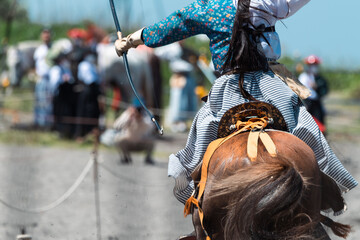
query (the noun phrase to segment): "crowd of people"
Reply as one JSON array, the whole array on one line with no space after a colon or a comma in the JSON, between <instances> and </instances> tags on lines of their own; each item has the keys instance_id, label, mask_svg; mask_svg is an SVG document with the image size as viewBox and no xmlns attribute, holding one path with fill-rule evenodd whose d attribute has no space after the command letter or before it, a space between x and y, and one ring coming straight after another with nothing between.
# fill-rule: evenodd
<instances>
[{"instance_id":1,"label":"crowd of people","mask_svg":"<svg viewBox=\"0 0 360 240\"><path fill-rule=\"evenodd\" d=\"M42 44L34 51L35 68L37 76L34 93L35 97L34 110L34 124L36 128L47 130L56 130L61 138L75 139L81 142L94 128L98 128L100 123L99 117L106 115L107 109L114 111L116 118L112 130L117 131L112 141L119 151L122 164L131 162L130 152L141 150L146 152L145 162L149 164L155 163L151 157L155 139L149 137L154 130L154 126L147 123L146 116L139 106L134 103L134 96L130 99L124 99L129 90L124 88L118 80L111 78L105 81L99 68L98 52L101 44L111 44L106 33L102 32L89 37L89 30L79 29L72 29L68 31L68 38L52 41L53 32L47 28L40 33ZM197 77L201 70L197 67L199 54L182 43L176 43L153 51L149 48L140 48L136 51L146 51L149 59L154 86L152 88L154 92L155 114L157 120L164 122L171 132L185 132L188 128L188 121L194 117L200 102L195 90L199 82L203 83L203 79L198 81ZM161 71L161 61L167 62L171 74L169 84L169 106L167 111L162 110L163 83ZM135 136L144 137L150 140L140 142L144 145L140 150L131 146L140 146ZM106 98L109 94L112 98L108 108L106 104ZM139 133L139 125L143 131Z\"/></svg>"},{"instance_id":2,"label":"crowd of people","mask_svg":"<svg viewBox=\"0 0 360 240\"><path fill-rule=\"evenodd\" d=\"M34 123L36 127L44 129L53 129L59 132L61 137L81 139L89 133L94 127L98 126L98 120L103 109L100 99L102 93L100 83L100 76L96 64L96 52L93 47L94 41L87 41L87 37L86 32L79 29L72 29L67 33L70 38L52 42L50 29L44 29L41 34L43 44L35 50L34 56L37 78L35 89Z\"/></svg>"}]
</instances>

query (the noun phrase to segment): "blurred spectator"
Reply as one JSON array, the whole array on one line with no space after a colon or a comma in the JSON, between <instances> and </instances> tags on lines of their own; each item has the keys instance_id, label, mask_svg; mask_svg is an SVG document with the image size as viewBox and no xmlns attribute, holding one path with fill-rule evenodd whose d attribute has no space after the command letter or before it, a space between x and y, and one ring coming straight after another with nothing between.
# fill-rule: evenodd
<instances>
[{"instance_id":1,"label":"blurred spectator","mask_svg":"<svg viewBox=\"0 0 360 240\"><path fill-rule=\"evenodd\" d=\"M51 119L52 111L52 104L51 100L52 98L49 80L49 73L50 67L46 60L47 55L49 50L51 46L51 33L49 29L44 29L41 33L41 39L43 43L35 50L34 55L35 64L37 79L35 87L35 97L34 118L34 122L35 126L43 128L47 128L51 127L52 123L52 117Z\"/></svg>"},{"instance_id":2,"label":"blurred spectator","mask_svg":"<svg viewBox=\"0 0 360 240\"><path fill-rule=\"evenodd\" d=\"M155 54L161 59L169 60L171 72L173 73L170 79L170 95L169 112L167 117L167 121L173 132L183 132L187 130L186 121L193 118L195 113L197 110L197 101L195 91L196 84L192 75L194 68L194 64L196 64L197 55L192 51L184 46L182 42L176 42L176 43L156 49Z\"/></svg>"},{"instance_id":3,"label":"blurred spectator","mask_svg":"<svg viewBox=\"0 0 360 240\"><path fill-rule=\"evenodd\" d=\"M70 67L70 63L67 57L67 54L61 52L56 56L53 57L54 65L50 68L49 77L52 91L54 95L58 94L59 88L60 85L64 83L73 83L73 77L71 73Z\"/></svg>"},{"instance_id":4,"label":"blurred spectator","mask_svg":"<svg viewBox=\"0 0 360 240\"><path fill-rule=\"evenodd\" d=\"M71 41L73 48L69 56L70 64L71 62L71 67L72 75L74 76L75 82L78 82L78 67L81 61L83 61L85 56L89 51L90 49L86 44L86 40L88 36L87 32L85 29L77 28L72 28L74 29L70 29L67 33L68 36Z\"/></svg>"},{"instance_id":5,"label":"blurred spectator","mask_svg":"<svg viewBox=\"0 0 360 240\"><path fill-rule=\"evenodd\" d=\"M132 161L130 154L131 152L144 151L146 152L145 163L148 164L154 164L152 157L153 150L155 145L154 126L150 119L143 114L142 109L139 104L134 104L134 106L131 106L126 110L115 120L114 124L114 128L117 132L114 138L114 144L118 150L121 157L121 163L131 163Z\"/></svg>"},{"instance_id":6,"label":"blurred spectator","mask_svg":"<svg viewBox=\"0 0 360 240\"><path fill-rule=\"evenodd\" d=\"M89 22L86 23L87 34L86 43L93 52L96 52L96 48L98 43L106 41L107 32L103 29L97 26L93 23Z\"/></svg>"},{"instance_id":7,"label":"blurred spectator","mask_svg":"<svg viewBox=\"0 0 360 240\"><path fill-rule=\"evenodd\" d=\"M149 65L151 70L151 74L153 81L153 94L151 94L153 97L153 107L157 109L162 109L163 103L162 105L163 97L163 78L161 72L161 59L154 53L154 49L152 48L146 47L145 45L141 45L137 47L137 50L140 50L146 52ZM161 120L160 113L159 111L154 113L154 117L160 124Z\"/></svg>"},{"instance_id":8,"label":"blurred spectator","mask_svg":"<svg viewBox=\"0 0 360 240\"><path fill-rule=\"evenodd\" d=\"M307 108L311 115L323 125L325 126L325 109L322 102L323 98L328 92L328 88L327 81L323 78L319 72L319 67L321 63L320 58L314 55L309 55L305 60L305 72L301 73L298 80L310 89L311 93L310 97L304 100L304 102Z\"/></svg>"},{"instance_id":9,"label":"blurred spectator","mask_svg":"<svg viewBox=\"0 0 360 240\"><path fill-rule=\"evenodd\" d=\"M74 46L77 47L84 47L85 45L85 41L88 37L87 31L85 29L77 28L72 28L74 29L70 29L67 33L68 37L72 40Z\"/></svg>"},{"instance_id":10,"label":"blurred spectator","mask_svg":"<svg viewBox=\"0 0 360 240\"><path fill-rule=\"evenodd\" d=\"M100 100L101 93L100 88L100 80L98 71L96 65L96 56L92 53L88 53L78 67L78 77L79 81L83 84L83 89L79 94L77 106L77 124L75 134L78 140L79 140L90 132L95 128L99 126L99 119L101 111Z\"/></svg>"},{"instance_id":11,"label":"blurred spectator","mask_svg":"<svg viewBox=\"0 0 360 240\"><path fill-rule=\"evenodd\" d=\"M54 55L52 56L54 64L50 70L50 79L51 87L53 94L53 105L54 125L54 129L60 133L60 137L71 138L74 132L74 122L76 110L74 102L76 102L76 95L73 90L74 84L74 79L71 73L70 64L67 54L63 52L59 52L58 55Z\"/></svg>"},{"instance_id":12,"label":"blurred spectator","mask_svg":"<svg viewBox=\"0 0 360 240\"><path fill-rule=\"evenodd\" d=\"M122 101L122 96L121 89L119 85L116 81L116 79L111 79L109 82L109 87L111 88L112 92L112 98L110 106L113 111L114 111L116 117L117 116L119 115L120 108L120 105Z\"/></svg>"}]
</instances>

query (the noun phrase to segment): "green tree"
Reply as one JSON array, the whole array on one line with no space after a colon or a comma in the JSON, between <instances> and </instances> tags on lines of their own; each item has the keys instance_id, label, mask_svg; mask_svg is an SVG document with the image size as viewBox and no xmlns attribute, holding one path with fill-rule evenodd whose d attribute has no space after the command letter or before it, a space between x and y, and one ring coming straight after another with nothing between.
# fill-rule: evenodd
<instances>
[{"instance_id":1,"label":"green tree","mask_svg":"<svg viewBox=\"0 0 360 240\"><path fill-rule=\"evenodd\" d=\"M10 19L23 20L27 20L27 13L25 9L20 7L19 3L18 5L18 0L0 0L0 20L8 21Z\"/></svg>"},{"instance_id":2,"label":"green tree","mask_svg":"<svg viewBox=\"0 0 360 240\"><path fill-rule=\"evenodd\" d=\"M12 34L13 22L15 21L19 23L22 22L22 23L26 23L27 17L27 11L19 6L18 1L19 0L0 0L0 40L0 44L4 45L8 44L11 38Z\"/></svg>"}]
</instances>

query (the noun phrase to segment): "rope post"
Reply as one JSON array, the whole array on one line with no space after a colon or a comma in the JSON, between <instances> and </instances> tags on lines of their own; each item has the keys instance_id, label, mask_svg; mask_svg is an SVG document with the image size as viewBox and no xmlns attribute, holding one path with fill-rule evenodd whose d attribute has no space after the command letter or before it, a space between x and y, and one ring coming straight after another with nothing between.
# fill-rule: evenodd
<instances>
[{"instance_id":1,"label":"rope post","mask_svg":"<svg viewBox=\"0 0 360 240\"><path fill-rule=\"evenodd\" d=\"M97 233L97 240L101 240L101 223L100 204L99 184L98 171L98 151L99 143L100 131L97 127L93 130L94 132L94 144L93 153L94 169L94 184L95 204L96 221Z\"/></svg>"},{"instance_id":2,"label":"rope post","mask_svg":"<svg viewBox=\"0 0 360 240\"><path fill-rule=\"evenodd\" d=\"M16 240L32 240L32 237L30 235L26 234L20 234L22 235L17 235Z\"/></svg>"},{"instance_id":3,"label":"rope post","mask_svg":"<svg viewBox=\"0 0 360 240\"><path fill-rule=\"evenodd\" d=\"M21 226L21 234L17 235L16 240L32 240L32 239L31 235L26 234L26 230L24 225L22 228Z\"/></svg>"}]
</instances>

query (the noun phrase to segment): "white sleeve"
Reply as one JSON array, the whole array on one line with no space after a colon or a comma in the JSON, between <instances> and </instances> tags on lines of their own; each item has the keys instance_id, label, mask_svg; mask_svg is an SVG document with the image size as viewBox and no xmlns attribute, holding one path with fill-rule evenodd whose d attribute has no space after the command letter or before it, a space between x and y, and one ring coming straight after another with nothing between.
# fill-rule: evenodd
<instances>
[{"instance_id":1,"label":"white sleeve","mask_svg":"<svg viewBox=\"0 0 360 240\"><path fill-rule=\"evenodd\" d=\"M308 75L305 73L301 73L298 78L299 81L305 86L309 88L311 88L311 86Z\"/></svg>"},{"instance_id":2,"label":"white sleeve","mask_svg":"<svg viewBox=\"0 0 360 240\"><path fill-rule=\"evenodd\" d=\"M55 66L52 67L49 72L49 81L51 89L54 92L61 83L62 80L61 71L60 67L59 67L55 65Z\"/></svg>"},{"instance_id":3,"label":"white sleeve","mask_svg":"<svg viewBox=\"0 0 360 240\"><path fill-rule=\"evenodd\" d=\"M40 47L36 48L35 52L34 50L33 58L36 62L39 57L39 48Z\"/></svg>"},{"instance_id":4,"label":"white sleeve","mask_svg":"<svg viewBox=\"0 0 360 240\"><path fill-rule=\"evenodd\" d=\"M97 78L92 70L92 68L91 64L85 61L84 61L80 63L78 67L78 79L82 81L87 84L92 84L90 83L96 82Z\"/></svg>"},{"instance_id":5,"label":"white sleeve","mask_svg":"<svg viewBox=\"0 0 360 240\"><path fill-rule=\"evenodd\" d=\"M288 15L285 17L289 17L296 13L296 12L310 1L311 0L287 0L289 11L288 10Z\"/></svg>"},{"instance_id":6,"label":"white sleeve","mask_svg":"<svg viewBox=\"0 0 360 240\"><path fill-rule=\"evenodd\" d=\"M265 23L265 26L271 26L275 25L276 21L280 19L284 19L289 17L296 13L296 12L311 0L251 0L250 5L251 6L249 10L250 16L251 21L254 26L258 26ZM236 4L237 0L234 0L234 4ZM237 5L234 6L237 7Z\"/></svg>"}]
</instances>

